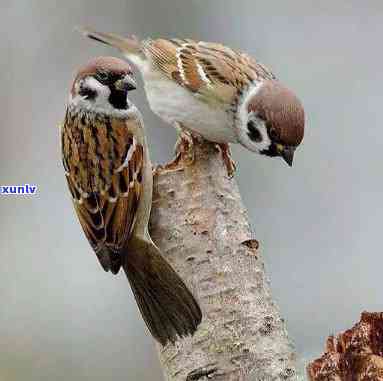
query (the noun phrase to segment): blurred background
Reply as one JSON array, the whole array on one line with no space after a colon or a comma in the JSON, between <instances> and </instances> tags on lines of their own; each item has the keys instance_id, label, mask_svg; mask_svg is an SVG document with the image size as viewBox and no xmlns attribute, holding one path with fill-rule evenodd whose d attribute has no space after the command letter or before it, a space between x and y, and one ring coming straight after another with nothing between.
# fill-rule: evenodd
<instances>
[{"instance_id":1,"label":"blurred background","mask_svg":"<svg viewBox=\"0 0 383 381\"><path fill-rule=\"evenodd\" d=\"M185 0L102 0L2 0L0 7L0 98L1 127L0 132L0 185L33 183L38 185L38 195L31 197L0 197L1 224L0 239L0 380L115 380L160 380L161 374L152 340L147 333L123 274L115 277L103 272L82 233L73 212L60 161L58 124L63 118L70 82L77 67L95 55L116 55L115 51L84 39L73 29L77 25L89 25L101 30L141 36L186 37L223 43L251 54L273 69L279 78L297 92L304 103L307 115L307 132L303 146L297 152L293 169L288 168L281 160L265 159L233 146L239 165L237 179L262 251L272 288L300 357L311 358L322 353L326 336L352 326L362 310L382 310L381 273L383 262L381 248L383 210L381 169L383 131L379 117L382 108L383 56L379 43L383 34L383 3L379 1L325 1ZM149 109L143 91L139 89L132 97L143 113L154 162L163 162L171 156L176 131L166 127Z\"/></svg>"}]
</instances>

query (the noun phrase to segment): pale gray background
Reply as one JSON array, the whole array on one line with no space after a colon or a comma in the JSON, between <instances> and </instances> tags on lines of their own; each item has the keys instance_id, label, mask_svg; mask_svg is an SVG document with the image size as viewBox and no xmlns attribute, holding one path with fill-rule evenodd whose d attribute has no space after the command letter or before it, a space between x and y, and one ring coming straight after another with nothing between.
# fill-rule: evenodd
<instances>
[{"instance_id":1,"label":"pale gray background","mask_svg":"<svg viewBox=\"0 0 383 381\"><path fill-rule=\"evenodd\" d=\"M381 172L383 132L380 119L382 110L383 56L381 45L383 3L379 1L339 1L169 0L64 1L40 0L1 0L0 19L0 100L1 129L0 134L0 184L37 183L40 192L33 198L1 198L0 271L0 381L69 380L159 380L160 372L152 342L145 329L124 276L115 277L103 272L87 243L74 216L61 168L57 125L63 117L69 84L76 67L92 56L117 53L82 38L72 29L77 25L91 25L102 30L144 36L176 36L222 42L255 55L300 95L307 113L307 132L303 146L297 153L294 167L290 169L280 160L266 160L235 146L234 153L239 163L237 178L259 240L274 293L300 354L307 356L319 355L328 334L350 327L362 310L382 310L381 275L382 261L382 183ZM161 162L169 158L175 138L174 130L165 127L150 111L140 88L133 97L143 112L153 159Z\"/></svg>"}]
</instances>

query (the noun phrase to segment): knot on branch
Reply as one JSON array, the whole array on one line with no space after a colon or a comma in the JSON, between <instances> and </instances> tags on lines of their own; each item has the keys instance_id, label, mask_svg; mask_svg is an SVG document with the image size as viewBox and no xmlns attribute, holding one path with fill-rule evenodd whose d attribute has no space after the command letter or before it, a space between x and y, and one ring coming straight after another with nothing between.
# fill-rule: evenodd
<instances>
[{"instance_id":1,"label":"knot on branch","mask_svg":"<svg viewBox=\"0 0 383 381\"><path fill-rule=\"evenodd\" d=\"M212 377L218 370L219 369L212 364L211 364L204 367L200 367L200 368L194 370L187 375L186 381L196 381L201 380L206 377L208 379Z\"/></svg>"}]
</instances>

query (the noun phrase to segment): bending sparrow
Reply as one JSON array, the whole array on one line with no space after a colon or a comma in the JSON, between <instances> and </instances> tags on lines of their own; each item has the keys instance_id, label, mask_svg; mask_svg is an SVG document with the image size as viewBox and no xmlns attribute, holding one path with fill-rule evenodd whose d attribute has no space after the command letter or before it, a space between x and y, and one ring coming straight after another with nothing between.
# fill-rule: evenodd
<instances>
[{"instance_id":1,"label":"bending sparrow","mask_svg":"<svg viewBox=\"0 0 383 381\"><path fill-rule=\"evenodd\" d=\"M182 336L194 333L201 320L201 310L192 295L178 275L162 257L159 250L152 241L148 232L148 224L152 200L152 168L140 113L127 97L127 92L135 88L130 67L126 62L112 57L101 57L93 60L79 70L72 85L65 118L61 131L62 147L62 157L68 186L73 198L73 204L85 234L105 271L110 271L115 275L122 266L128 278L141 313L152 335L164 346L168 341L174 342L177 335Z\"/></svg>"},{"instance_id":2,"label":"bending sparrow","mask_svg":"<svg viewBox=\"0 0 383 381\"><path fill-rule=\"evenodd\" d=\"M280 155L291 167L295 150L302 140L304 132L304 111L300 102L293 92L282 85L267 68L247 55L233 50L220 44L193 41L189 39L149 39L140 41L133 37L124 38L116 35L96 32L88 29L81 30L87 37L116 47L133 63L137 66L143 77L147 96L152 110L166 121L181 128L185 132L193 132L201 135L208 140L219 144L229 171L234 169L227 143L239 143L251 151L271 157ZM184 135L184 141L190 144L190 140Z\"/></svg>"}]
</instances>

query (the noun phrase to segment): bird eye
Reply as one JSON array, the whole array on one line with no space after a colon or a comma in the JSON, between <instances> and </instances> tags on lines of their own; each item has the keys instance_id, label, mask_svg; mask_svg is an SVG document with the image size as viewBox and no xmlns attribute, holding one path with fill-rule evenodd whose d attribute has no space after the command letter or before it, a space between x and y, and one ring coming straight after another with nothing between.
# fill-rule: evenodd
<instances>
[{"instance_id":1,"label":"bird eye","mask_svg":"<svg viewBox=\"0 0 383 381\"><path fill-rule=\"evenodd\" d=\"M261 142L262 140L262 136L254 121L249 121L247 124L248 131L248 135L251 140L257 142Z\"/></svg>"},{"instance_id":2,"label":"bird eye","mask_svg":"<svg viewBox=\"0 0 383 381\"><path fill-rule=\"evenodd\" d=\"M267 118L266 119L266 115L262 112L258 112L260 113L256 114L256 117L261 120L265 122Z\"/></svg>"},{"instance_id":3,"label":"bird eye","mask_svg":"<svg viewBox=\"0 0 383 381\"><path fill-rule=\"evenodd\" d=\"M98 71L96 75L96 79L102 82L104 82L108 80L108 75L107 73L103 71Z\"/></svg>"},{"instance_id":4,"label":"bird eye","mask_svg":"<svg viewBox=\"0 0 383 381\"><path fill-rule=\"evenodd\" d=\"M275 128L271 127L270 129L269 127L269 135L271 139L273 139L277 138L277 132Z\"/></svg>"}]
</instances>

